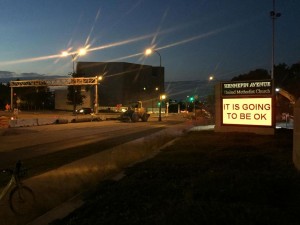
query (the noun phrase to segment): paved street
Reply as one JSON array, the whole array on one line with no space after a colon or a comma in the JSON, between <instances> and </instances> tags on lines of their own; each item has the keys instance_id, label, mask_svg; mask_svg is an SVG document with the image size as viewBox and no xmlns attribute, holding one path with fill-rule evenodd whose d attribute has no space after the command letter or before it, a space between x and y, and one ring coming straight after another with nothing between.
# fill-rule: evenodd
<instances>
[{"instance_id":1,"label":"paved street","mask_svg":"<svg viewBox=\"0 0 300 225\"><path fill-rule=\"evenodd\" d=\"M185 118L179 117L168 117L159 122L153 117L149 122L125 123L113 120L109 121L74 123L39 126L12 128L6 128L0 137L0 162L1 166L12 165L19 157L27 162L33 162L30 158L43 162L49 162L48 168L57 163L57 160L61 160L61 156L54 156L54 152L61 152L65 155L86 155L82 158L70 162L67 158L68 163L29 178L25 182L28 186L32 187L38 196L37 203L42 210L34 213L34 218L70 198L76 193L80 193L86 185L91 186L97 180L101 179L109 174L118 171L132 163L146 158L153 153L158 151L159 147L165 143L165 141L173 139L192 126ZM32 219L29 217L15 220L13 215L9 210L6 205L2 205L0 211L0 216L6 216L7 223L0 222L0 224L21 224ZM67 185L63 182L68 179ZM43 164L38 167L44 167Z\"/></svg>"},{"instance_id":2,"label":"paved street","mask_svg":"<svg viewBox=\"0 0 300 225\"><path fill-rule=\"evenodd\" d=\"M8 161L7 158L13 159L8 155L15 155L19 158L34 156L62 150L69 148L88 144L110 138L132 133L141 132L150 129L161 127L162 129L172 125L172 124L185 121L183 117L171 116L173 117L163 118L163 122L158 122L156 117L152 118L150 117L149 122L125 123L115 120L89 122L75 123L59 124L39 126L23 127L2 129L2 134L0 138L0 162L7 165ZM41 115L31 114L23 114L21 118L31 118ZM50 117L58 115L48 114L41 114L42 116L50 118ZM74 117L69 115L69 121ZM67 117L63 113L62 116Z\"/></svg>"}]
</instances>

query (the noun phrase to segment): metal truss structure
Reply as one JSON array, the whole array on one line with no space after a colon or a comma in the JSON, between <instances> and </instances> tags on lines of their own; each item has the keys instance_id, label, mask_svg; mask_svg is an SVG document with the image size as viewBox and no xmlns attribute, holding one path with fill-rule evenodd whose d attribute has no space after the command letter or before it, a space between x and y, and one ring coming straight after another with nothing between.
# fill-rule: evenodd
<instances>
[{"instance_id":1,"label":"metal truss structure","mask_svg":"<svg viewBox=\"0 0 300 225\"><path fill-rule=\"evenodd\" d=\"M11 88L16 87L31 87L50 86L65 86L92 85L97 85L98 81L98 77L81 77L77 78L63 78L48 80L32 80L14 81L10 81L10 86Z\"/></svg>"},{"instance_id":2,"label":"metal truss structure","mask_svg":"<svg viewBox=\"0 0 300 225\"><path fill-rule=\"evenodd\" d=\"M96 94L95 97L97 103L98 101L98 76L94 77L89 77L69 78L63 78L48 80L47 79L43 80L32 80L14 81L10 81L11 93L11 106L13 110L13 88L25 87L29 87L54 86L77 86L90 85L94 85ZM96 112L98 112L98 104L96 104Z\"/></svg>"}]
</instances>

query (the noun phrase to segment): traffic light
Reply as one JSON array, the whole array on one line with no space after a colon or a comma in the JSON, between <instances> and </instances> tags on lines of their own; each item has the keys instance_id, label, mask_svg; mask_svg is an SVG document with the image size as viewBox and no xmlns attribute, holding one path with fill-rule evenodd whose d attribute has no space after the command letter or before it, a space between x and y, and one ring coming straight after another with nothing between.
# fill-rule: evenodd
<instances>
[{"instance_id":1,"label":"traffic light","mask_svg":"<svg viewBox=\"0 0 300 225\"><path fill-rule=\"evenodd\" d=\"M190 97L189 101L190 99L190 102L192 102L194 101L194 97Z\"/></svg>"}]
</instances>

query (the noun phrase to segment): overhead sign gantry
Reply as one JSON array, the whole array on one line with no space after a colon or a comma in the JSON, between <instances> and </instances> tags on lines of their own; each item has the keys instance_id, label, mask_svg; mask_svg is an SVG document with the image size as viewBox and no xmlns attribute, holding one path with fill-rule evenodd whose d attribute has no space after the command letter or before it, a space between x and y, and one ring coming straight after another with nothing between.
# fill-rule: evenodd
<instances>
[{"instance_id":1,"label":"overhead sign gantry","mask_svg":"<svg viewBox=\"0 0 300 225\"><path fill-rule=\"evenodd\" d=\"M64 78L44 80L32 80L14 81L10 81L10 86L11 88L16 87L29 87L48 86L65 86L84 85L96 85L98 81L97 77L87 77L89 78L84 77L80 77L78 78Z\"/></svg>"},{"instance_id":2,"label":"overhead sign gantry","mask_svg":"<svg viewBox=\"0 0 300 225\"><path fill-rule=\"evenodd\" d=\"M32 87L51 86L74 86L91 85L95 85L97 91L98 77L98 76L94 77L87 77L69 78L65 78L36 80L30 80L14 81L10 81L11 93L11 105L13 108L13 88L24 87Z\"/></svg>"}]
</instances>

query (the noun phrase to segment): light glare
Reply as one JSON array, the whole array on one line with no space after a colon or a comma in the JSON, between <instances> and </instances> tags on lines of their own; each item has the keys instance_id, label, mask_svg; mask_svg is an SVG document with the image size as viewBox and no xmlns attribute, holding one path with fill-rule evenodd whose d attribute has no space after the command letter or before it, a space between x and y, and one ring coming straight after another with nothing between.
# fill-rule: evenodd
<instances>
[{"instance_id":1,"label":"light glare","mask_svg":"<svg viewBox=\"0 0 300 225\"><path fill-rule=\"evenodd\" d=\"M85 48L81 48L80 50L79 48L78 55L82 56L86 54L87 52L87 50Z\"/></svg>"},{"instance_id":2,"label":"light glare","mask_svg":"<svg viewBox=\"0 0 300 225\"><path fill-rule=\"evenodd\" d=\"M69 55L70 54L66 51L63 51L61 54L62 57L65 57Z\"/></svg>"},{"instance_id":3,"label":"light glare","mask_svg":"<svg viewBox=\"0 0 300 225\"><path fill-rule=\"evenodd\" d=\"M152 54L153 50L149 48L147 50L146 48L145 55L149 55Z\"/></svg>"}]
</instances>

